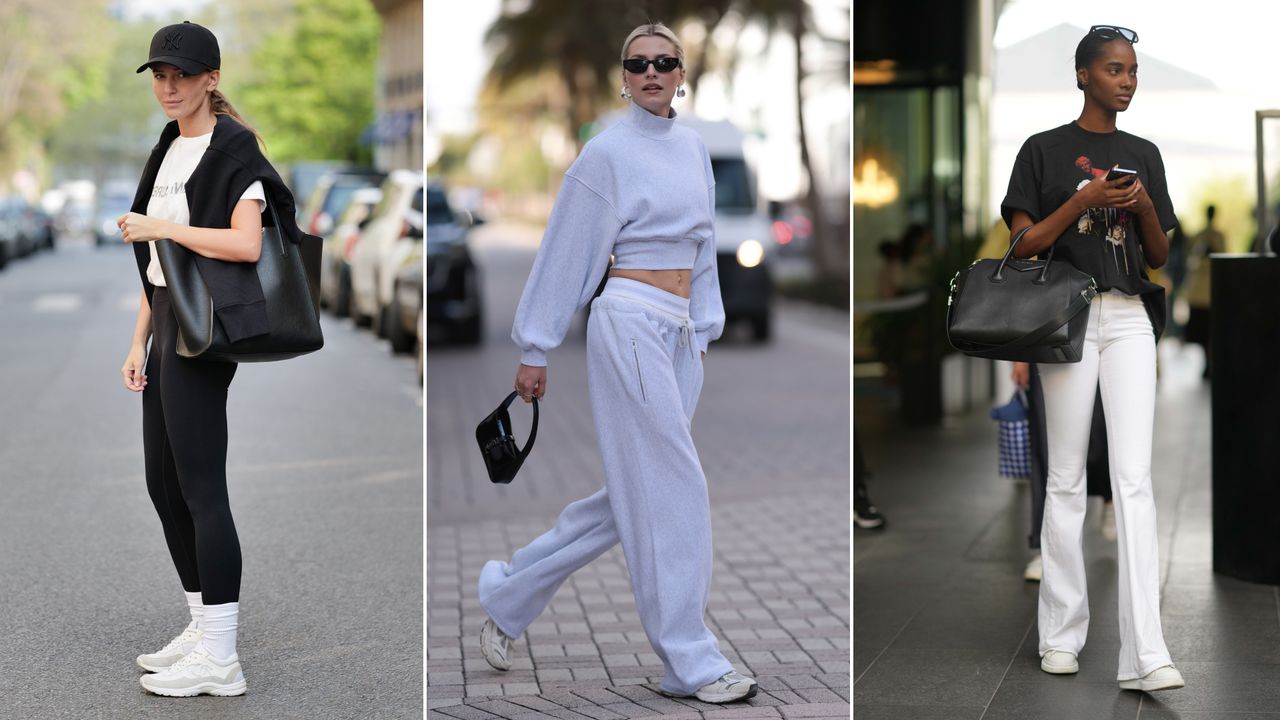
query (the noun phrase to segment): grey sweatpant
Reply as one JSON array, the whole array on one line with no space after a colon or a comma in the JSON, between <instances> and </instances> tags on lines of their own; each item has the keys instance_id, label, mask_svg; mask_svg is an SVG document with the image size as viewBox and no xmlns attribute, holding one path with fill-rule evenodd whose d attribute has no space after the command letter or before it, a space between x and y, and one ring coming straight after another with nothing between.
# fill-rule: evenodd
<instances>
[{"instance_id":1,"label":"grey sweatpant","mask_svg":"<svg viewBox=\"0 0 1280 720\"><path fill-rule=\"evenodd\" d=\"M690 694L733 669L704 620L712 569L711 526L706 482L690 433L690 423L703 382L702 366L688 314L688 300L637 281L611 277L602 295L593 302L588 328L588 381L605 473L605 488L566 507L553 528L514 553L511 562L489 561L479 578L479 599L483 608L505 634L516 638L544 610L563 580L617 543L622 544L642 625L666 672L660 687L672 693Z\"/></svg>"}]
</instances>

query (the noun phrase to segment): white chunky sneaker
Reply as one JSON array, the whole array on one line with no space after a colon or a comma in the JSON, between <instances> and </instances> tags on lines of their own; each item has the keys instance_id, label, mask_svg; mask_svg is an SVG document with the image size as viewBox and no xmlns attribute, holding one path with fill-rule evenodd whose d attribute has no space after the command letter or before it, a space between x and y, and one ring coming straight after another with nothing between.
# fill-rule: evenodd
<instances>
[{"instance_id":1,"label":"white chunky sneaker","mask_svg":"<svg viewBox=\"0 0 1280 720\"><path fill-rule=\"evenodd\" d=\"M169 667L194 649L202 634L199 630L188 627L160 650L154 653L138 655L136 659L137 665L148 672L159 672Z\"/></svg>"},{"instance_id":2,"label":"white chunky sneaker","mask_svg":"<svg viewBox=\"0 0 1280 720\"><path fill-rule=\"evenodd\" d=\"M171 697L190 697L202 694L218 696L237 696L246 693L246 683L236 654L224 660L213 658L202 645L197 645L195 649L161 672L140 676L140 682L143 688L154 694Z\"/></svg>"},{"instance_id":3,"label":"white chunky sneaker","mask_svg":"<svg viewBox=\"0 0 1280 720\"><path fill-rule=\"evenodd\" d=\"M756 695L758 688L757 682L735 671L730 671L712 683L702 686L692 695L678 694L658 688L660 694L670 697L695 697L699 700L708 703L719 704L748 699Z\"/></svg>"},{"instance_id":4,"label":"white chunky sneaker","mask_svg":"<svg viewBox=\"0 0 1280 720\"><path fill-rule=\"evenodd\" d=\"M1055 674L1073 674L1078 672L1079 667L1076 655L1067 651L1049 650L1042 656L1041 667L1044 672Z\"/></svg>"},{"instance_id":5,"label":"white chunky sneaker","mask_svg":"<svg viewBox=\"0 0 1280 720\"><path fill-rule=\"evenodd\" d=\"M1148 692L1170 689L1182 688L1185 684L1184 680L1179 671L1172 665L1166 665L1156 669L1141 678L1119 681L1120 689L1137 690Z\"/></svg>"},{"instance_id":6,"label":"white chunky sneaker","mask_svg":"<svg viewBox=\"0 0 1280 720\"><path fill-rule=\"evenodd\" d=\"M509 670L511 666L509 655L512 639L501 631L496 625L492 619L487 618L481 630L480 637L480 642L482 654L487 663L496 670L505 671Z\"/></svg>"}]
</instances>

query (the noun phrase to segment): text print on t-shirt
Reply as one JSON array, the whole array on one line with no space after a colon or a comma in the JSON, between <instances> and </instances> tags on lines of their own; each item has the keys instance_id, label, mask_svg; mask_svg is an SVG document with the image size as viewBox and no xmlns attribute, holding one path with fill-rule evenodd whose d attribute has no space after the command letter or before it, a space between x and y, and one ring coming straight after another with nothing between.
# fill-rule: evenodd
<instances>
[{"instance_id":1,"label":"text print on t-shirt","mask_svg":"<svg viewBox=\"0 0 1280 720\"><path fill-rule=\"evenodd\" d=\"M1110 244L1111 254L1118 273L1120 269L1121 258L1123 258L1125 276L1131 274L1125 243L1127 235L1127 229L1132 221L1132 215L1129 211L1115 208L1088 208L1080 216L1077 223L1077 232L1083 235L1090 235L1104 240ZM1100 168L1086 156L1082 155L1076 159L1075 166L1088 176L1080 180L1076 187L1077 192L1094 179L1104 179L1108 172Z\"/></svg>"},{"instance_id":2,"label":"text print on t-shirt","mask_svg":"<svg viewBox=\"0 0 1280 720\"><path fill-rule=\"evenodd\" d=\"M185 181L176 181L172 183L163 185L156 185L153 187L152 198L165 198L176 195L181 195L185 196Z\"/></svg>"}]
</instances>

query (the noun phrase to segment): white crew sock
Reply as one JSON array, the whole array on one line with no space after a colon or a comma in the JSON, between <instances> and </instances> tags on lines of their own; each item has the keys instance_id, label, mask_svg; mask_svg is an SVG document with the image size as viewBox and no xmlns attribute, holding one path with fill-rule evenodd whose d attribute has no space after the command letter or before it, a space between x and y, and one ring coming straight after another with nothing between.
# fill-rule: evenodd
<instances>
[{"instance_id":1,"label":"white crew sock","mask_svg":"<svg viewBox=\"0 0 1280 720\"><path fill-rule=\"evenodd\" d=\"M226 659L236 654L236 640L238 624L238 602L216 605L206 605L200 623L202 637L200 641L212 656L219 659Z\"/></svg>"},{"instance_id":2,"label":"white crew sock","mask_svg":"<svg viewBox=\"0 0 1280 720\"><path fill-rule=\"evenodd\" d=\"M201 591L189 592L184 591L191 619L188 629L198 629L200 621L203 615L204 608Z\"/></svg>"}]
</instances>

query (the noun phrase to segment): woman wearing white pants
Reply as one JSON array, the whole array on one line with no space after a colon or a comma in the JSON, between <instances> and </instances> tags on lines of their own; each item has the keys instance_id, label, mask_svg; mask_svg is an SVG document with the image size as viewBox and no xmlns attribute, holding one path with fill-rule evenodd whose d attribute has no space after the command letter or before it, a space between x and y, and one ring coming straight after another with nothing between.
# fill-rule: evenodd
<instances>
[{"instance_id":1,"label":"woman wearing white pants","mask_svg":"<svg viewBox=\"0 0 1280 720\"><path fill-rule=\"evenodd\" d=\"M515 386L523 399L542 398L547 384L546 352L560 344L576 311L590 300L613 254L615 261L602 295L594 301L588 327L588 381L605 473L605 488L566 507L553 528L513 554L511 562L490 561L479 578L479 600L489 617L481 631L481 648L486 661L497 670L510 669L510 645L541 612L567 576L621 541L642 626L665 671L659 691L721 704L755 695L756 681L734 672L704 620L712 569L710 511L705 479L689 429L702 382L702 355L723 328L724 317L716 274L714 232L715 185L708 154L697 134L677 123L670 104L684 80L683 53L676 35L660 23L637 27L622 47L623 97L631 100L627 116L589 141L566 175L519 305L512 337L523 352Z\"/></svg>"},{"instance_id":2,"label":"woman wearing white pants","mask_svg":"<svg viewBox=\"0 0 1280 720\"><path fill-rule=\"evenodd\" d=\"M1028 138L1017 158L1001 211L1013 234L1031 225L1014 252L1021 257L1043 254L1052 246L1056 257L1095 277L1100 291L1089 308L1089 322L1080 363L1038 365L1044 392L1049 462L1047 494L1041 534L1043 570L1038 612L1040 667L1051 674L1077 673L1079 654L1085 643L1089 618L1082 536L1086 497L1085 470L1095 390L1099 388L1106 420L1118 544L1120 649L1117 676L1121 688L1148 691L1182 687L1184 683L1165 646L1159 615L1159 565L1155 507L1150 474L1156 379L1156 344L1165 322L1164 289L1148 280L1144 266L1163 266L1168 256L1167 233L1175 224L1159 151L1153 143L1116 129L1116 114L1127 109L1137 88L1136 32L1113 26L1094 26L1076 48L1076 80L1085 104L1077 121Z\"/></svg>"}]
</instances>

